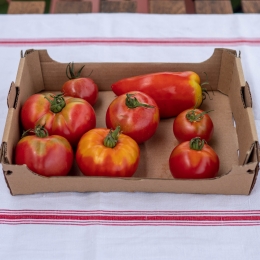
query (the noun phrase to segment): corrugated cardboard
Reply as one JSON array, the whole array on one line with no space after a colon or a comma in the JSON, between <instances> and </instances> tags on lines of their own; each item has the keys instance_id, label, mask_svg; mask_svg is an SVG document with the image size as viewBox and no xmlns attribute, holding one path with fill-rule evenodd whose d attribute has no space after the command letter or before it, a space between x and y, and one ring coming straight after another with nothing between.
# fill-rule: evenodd
<instances>
[{"instance_id":1,"label":"corrugated cardboard","mask_svg":"<svg viewBox=\"0 0 260 260\"><path fill-rule=\"evenodd\" d=\"M202 103L201 110L214 109L210 114L216 130L210 144L220 157L220 168L218 176L214 179L192 180L185 180L175 179L171 176L168 164L168 160L172 150L178 143L173 134L172 127L174 118L161 120L155 135L144 144L140 145L141 153L140 165L132 178L87 177L82 175L75 163L68 177L44 177L32 172L24 165L14 165L14 150L23 130L19 120L19 113L22 105L30 95L40 92L55 92L60 91L63 84L67 79L65 72L67 64L58 62L51 59L46 50L28 50L21 58L15 83L11 84L10 91L7 99L9 108L1 146L1 161L6 182L12 195L45 192L77 191L82 192L93 191L160 192L216 194L250 194L257 177L259 160L258 155L258 142L252 107L252 101L249 86L244 77L240 58L235 51L226 49L215 49L211 57L200 63L75 63L76 70L85 64L82 76L88 76L92 70L91 77L97 84L100 90L98 101L95 106L97 121L97 127L105 127L105 113L108 106L115 96L111 89L111 84L123 78L143 74L162 71L181 71L192 70L200 75L202 82L207 81L206 72L210 83L209 90L209 97Z\"/></svg>"}]
</instances>

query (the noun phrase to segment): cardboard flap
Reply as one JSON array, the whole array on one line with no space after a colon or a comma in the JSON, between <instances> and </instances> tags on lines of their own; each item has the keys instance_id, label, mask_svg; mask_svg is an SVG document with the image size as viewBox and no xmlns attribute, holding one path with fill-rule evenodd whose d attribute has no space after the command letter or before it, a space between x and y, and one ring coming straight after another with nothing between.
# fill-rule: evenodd
<instances>
[{"instance_id":1,"label":"cardboard flap","mask_svg":"<svg viewBox=\"0 0 260 260\"><path fill-rule=\"evenodd\" d=\"M259 152L258 154L259 149L259 145L257 141L253 143L249 149L246 154L245 160L243 164L243 165L247 164L251 162L259 162Z\"/></svg>"},{"instance_id":2,"label":"cardboard flap","mask_svg":"<svg viewBox=\"0 0 260 260\"><path fill-rule=\"evenodd\" d=\"M22 54L21 53L22 58L27 56L29 54L35 51L34 49L29 49L25 51L24 55Z\"/></svg>"},{"instance_id":3,"label":"cardboard flap","mask_svg":"<svg viewBox=\"0 0 260 260\"><path fill-rule=\"evenodd\" d=\"M244 108L251 107L252 109L252 99L250 89L248 82L246 82L245 86L242 86L241 89L241 97L244 107Z\"/></svg>"},{"instance_id":4,"label":"cardboard flap","mask_svg":"<svg viewBox=\"0 0 260 260\"><path fill-rule=\"evenodd\" d=\"M6 142L2 142L1 147L1 163L9 164L10 163L8 158L7 155L7 144Z\"/></svg>"},{"instance_id":5,"label":"cardboard flap","mask_svg":"<svg viewBox=\"0 0 260 260\"><path fill-rule=\"evenodd\" d=\"M7 99L7 104L8 108L16 108L17 104L17 102L19 94L20 90L19 92L19 87L16 87L14 83L15 82L12 82L10 87Z\"/></svg>"}]
</instances>

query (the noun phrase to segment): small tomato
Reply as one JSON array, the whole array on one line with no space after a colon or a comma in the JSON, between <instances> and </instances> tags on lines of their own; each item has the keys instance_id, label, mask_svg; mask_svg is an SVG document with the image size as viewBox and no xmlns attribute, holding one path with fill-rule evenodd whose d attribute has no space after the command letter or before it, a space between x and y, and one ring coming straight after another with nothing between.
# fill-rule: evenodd
<instances>
[{"instance_id":1,"label":"small tomato","mask_svg":"<svg viewBox=\"0 0 260 260\"><path fill-rule=\"evenodd\" d=\"M73 63L69 63L66 70L66 74L69 80L64 83L62 87L62 91L64 94L64 96L69 96L83 99L90 103L92 106L96 103L98 96L98 88L96 84L91 78L87 77L81 77L80 74L84 66L80 69L76 75L75 75L74 71L74 67Z\"/></svg>"},{"instance_id":2,"label":"small tomato","mask_svg":"<svg viewBox=\"0 0 260 260\"><path fill-rule=\"evenodd\" d=\"M155 133L159 123L160 118L159 114L159 110L157 104L151 97L144 93L138 91L134 91L119 96L114 99L109 106L106 113L106 122L107 128L115 129L119 125L124 134L129 136L135 140L139 144L144 142L151 138Z\"/></svg>"},{"instance_id":3,"label":"small tomato","mask_svg":"<svg viewBox=\"0 0 260 260\"><path fill-rule=\"evenodd\" d=\"M63 137L57 135L53 135L49 136L47 131L41 126L37 126L33 132L34 134L32 135L29 129L30 135L21 138L16 147L15 152L15 161L17 165L21 165L26 164L29 169L37 174L42 175L47 177L56 176L64 176L68 174L72 166L74 157L72 148L69 142Z\"/></svg>"},{"instance_id":4,"label":"small tomato","mask_svg":"<svg viewBox=\"0 0 260 260\"><path fill-rule=\"evenodd\" d=\"M193 138L192 140L181 143L174 148L170 156L169 161L169 165L171 173L174 178L190 179L194 179L211 178L216 177L219 170L219 157L211 147L205 143L205 141L199 138Z\"/></svg>"},{"instance_id":5,"label":"small tomato","mask_svg":"<svg viewBox=\"0 0 260 260\"><path fill-rule=\"evenodd\" d=\"M207 142L209 142L212 137L214 130L214 126L212 121L210 117L207 113L211 111L203 111L199 109L188 109L179 114L175 119L173 123L173 132L176 138L179 142L190 141L192 138L199 137Z\"/></svg>"},{"instance_id":6,"label":"small tomato","mask_svg":"<svg viewBox=\"0 0 260 260\"><path fill-rule=\"evenodd\" d=\"M89 131L83 135L79 142L76 153L76 161L79 168L84 175L93 176L122 177L130 177L134 174L137 169L139 163L140 155L140 150L138 145L133 139L126 135L120 133L120 127L118 127L113 131L108 129L100 128L96 128Z\"/></svg>"}]
</instances>

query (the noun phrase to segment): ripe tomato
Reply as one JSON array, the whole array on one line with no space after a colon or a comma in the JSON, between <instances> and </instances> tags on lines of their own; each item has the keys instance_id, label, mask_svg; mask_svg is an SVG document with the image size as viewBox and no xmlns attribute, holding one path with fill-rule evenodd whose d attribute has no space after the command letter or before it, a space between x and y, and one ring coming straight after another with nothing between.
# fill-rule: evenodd
<instances>
[{"instance_id":1,"label":"ripe tomato","mask_svg":"<svg viewBox=\"0 0 260 260\"><path fill-rule=\"evenodd\" d=\"M80 77L80 73L84 67L84 65L78 72L76 76L74 72L74 67L73 63L69 63L66 70L66 74L69 80L64 83L62 87L62 91L64 94L64 96L69 96L83 99L90 103L92 106L96 103L98 96L98 88L94 81L90 78Z\"/></svg>"},{"instance_id":2,"label":"ripe tomato","mask_svg":"<svg viewBox=\"0 0 260 260\"><path fill-rule=\"evenodd\" d=\"M55 96L49 93L47 94L35 94L29 97L24 104L21 110L21 121L23 126L25 130L34 128L36 124L37 125L44 125L50 135L60 135L64 137L69 141L72 146L76 146L81 136L87 131L95 127L96 125L96 117L95 112L92 106L86 101L80 98L64 97L60 94Z\"/></svg>"},{"instance_id":3,"label":"ripe tomato","mask_svg":"<svg viewBox=\"0 0 260 260\"><path fill-rule=\"evenodd\" d=\"M83 135L79 142L76 153L76 160L77 164L84 175L93 176L124 177L131 177L135 172L138 166L140 157L140 150L138 145L133 139L126 135L120 133L120 127L118 127L113 131L108 129L100 128L96 128L89 131Z\"/></svg>"},{"instance_id":4,"label":"ripe tomato","mask_svg":"<svg viewBox=\"0 0 260 260\"><path fill-rule=\"evenodd\" d=\"M117 95L121 95L127 93L131 91L139 91L143 92L147 94L153 98L157 104L160 110L160 118L167 118L177 116L181 112L187 109L195 107L199 107L207 92L205 88L201 86L206 83L200 84L200 78L198 74L192 71L185 71L183 72L163 72L153 73L127 78L122 79L112 84L111 88L113 92Z\"/></svg>"},{"instance_id":5,"label":"ripe tomato","mask_svg":"<svg viewBox=\"0 0 260 260\"><path fill-rule=\"evenodd\" d=\"M21 165L26 164L29 169L37 174L49 177L54 176L64 176L68 174L72 166L74 157L72 148L68 141L63 137L55 135L48 136L48 132L41 126L37 126L34 131L34 135L29 135L22 138L18 143L16 147L15 154L15 160L16 164Z\"/></svg>"},{"instance_id":6,"label":"ripe tomato","mask_svg":"<svg viewBox=\"0 0 260 260\"><path fill-rule=\"evenodd\" d=\"M212 121L210 117L207 113L211 111L203 111L199 109L188 109L179 114L175 119L173 123L173 132L176 138L179 142L189 141L193 138L197 137L201 137L203 139L207 142L210 140L213 134L214 130L214 126Z\"/></svg>"},{"instance_id":7,"label":"ripe tomato","mask_svg":"<svg viewBox=\"0 0 260 260\"><path fill-rule=\"evenodd\" d=\"M192 140L181 143L174 148L170 156L169 161L169 165L171 173L174 178L190 179L194 179L211 178L216 177L219 169L219 158L215 151L200 138L193 138Z\"/></svg>"},{"instance_id":8,"label":"ripe tomato","mask_svg":"<svg viewBox=\"0 0 260 260\"><path fill-rule=\"evenodd\" d=\"M114 99L109 106L106 113L106 122L107 128L111 128L114 129L118 126L120 126L123 133L129 136L135 140L139 144L144 142L151 138L155 133L159 123L160 118L159 114L159 110L157 104L151 97L144 93L138 91L134 91L126 94L121 95Z\"/></svg>"}]
</instances>

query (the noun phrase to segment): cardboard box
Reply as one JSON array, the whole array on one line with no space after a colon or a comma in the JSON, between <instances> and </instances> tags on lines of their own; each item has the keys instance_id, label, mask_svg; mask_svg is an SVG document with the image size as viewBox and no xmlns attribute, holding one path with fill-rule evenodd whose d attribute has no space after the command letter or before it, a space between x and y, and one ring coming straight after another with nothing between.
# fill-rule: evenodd
<instances>
[{"instance_id":1,"label":"cardboard box","mask_svg":"<svg viewBox=\"0 0 260 260\"><path fill-rule=\"evenodd\" d=\"M11 84L8 99L8 113L1 146L1 161L4 175L8 186L12 195L46 192L59 192L70 191L85 192L92 191L159 192L218 194L250 194L257 177L259 160L258 155L258 140L252 108L252 102L249 87L243 76L241 61L234 50L222 49L215 49L212 56L200 63L86 63L82 75L87 77L92 69L91 77L99 87L99 98L95 108L97 119L97 127L105 127L105 113L108 106L115 96L110 87L112 83L120 79L141 74L163 71L181 71L192 70L199 74L202 82L206 80L205 72L207 73L211 86L210 97L205 100L201 107L203 109L213 109L210 115L215 125L214 136L210 144L220 157L220 170L218 175L215 179L187 180L173 179L169 171L168 160L172 149L178 144L172 132L172 126L174 118L161 120L156 134L144 144L140 145L141 151L141 158L139 168L132 178L89 177L83 176L75 163L69 176L63 177L44 177L32 172L24 165L14 165L14 149L22 133L21 125L19 119L19 113L22 105L29 96L35 93L46 91L60 91L62 85L67 79L65 72L67 64L54 61L49 56L46 50L28 50L21 58L15 83ZM85 64L75 63L76 68Z\"/></svg>"}]
</instances>

